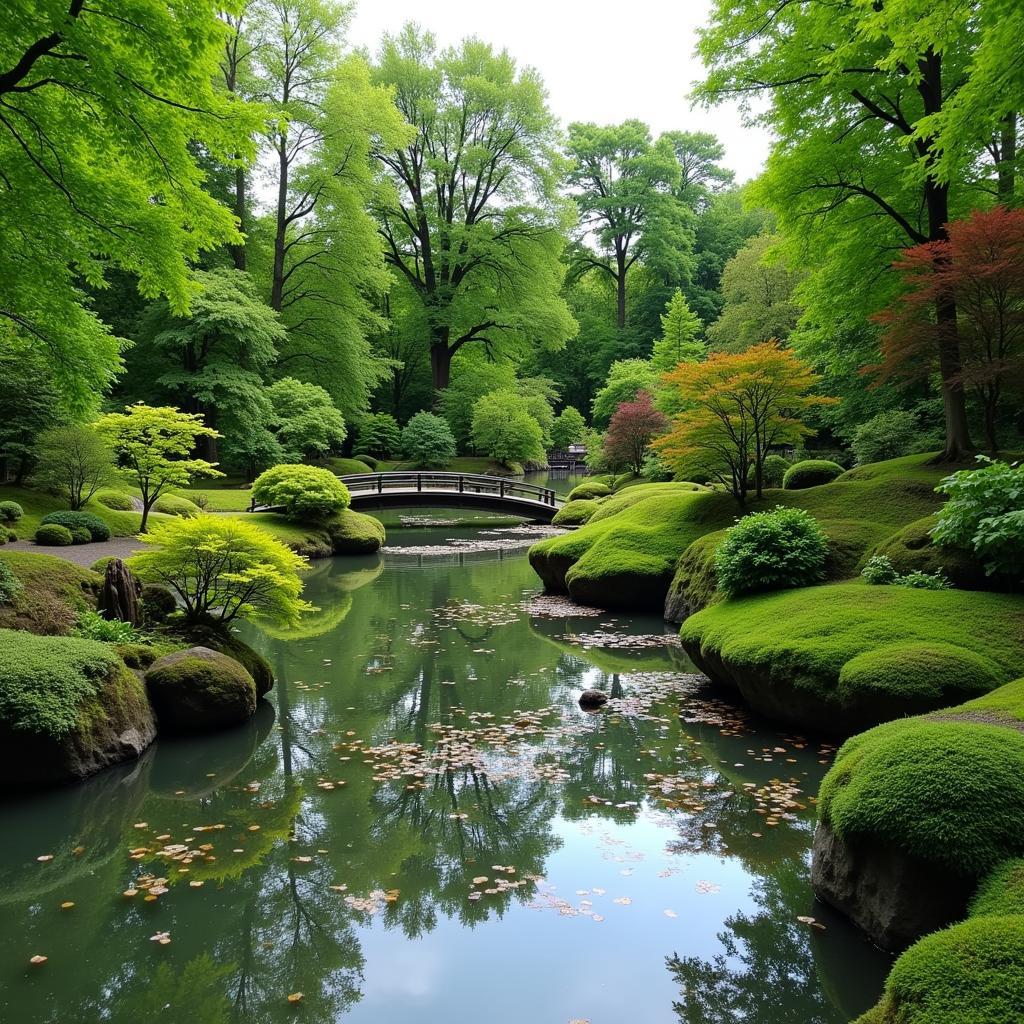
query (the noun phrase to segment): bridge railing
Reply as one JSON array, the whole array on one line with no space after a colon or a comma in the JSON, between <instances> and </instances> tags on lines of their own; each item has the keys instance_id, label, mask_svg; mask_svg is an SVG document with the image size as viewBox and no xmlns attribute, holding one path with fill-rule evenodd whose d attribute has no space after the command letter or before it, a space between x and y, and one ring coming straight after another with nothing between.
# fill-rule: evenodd
<instances>
[{"instance_id":1,"label":"bridge railing","mask_svg":"<svg viewBox=\"0 0 1024 1024\"><path fill-rule=\"evenodd\" d=\"M500 498L517 498L536 502L553 507L559 504L557 492L552 489L504 478L478 474L467 474L430 471L410 472L389 472L345 475L338 477L353 494L382 493L394 491L419 492L441 491L447 493L461 493L494 495Z\"/></svg>"}]
</instances>

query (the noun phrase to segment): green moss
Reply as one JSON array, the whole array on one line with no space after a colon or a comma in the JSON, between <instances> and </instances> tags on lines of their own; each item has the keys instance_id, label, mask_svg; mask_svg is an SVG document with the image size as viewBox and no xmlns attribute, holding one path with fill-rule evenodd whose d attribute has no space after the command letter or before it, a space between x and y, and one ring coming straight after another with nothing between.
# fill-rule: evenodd
<instances>
[{"instance_id":1,"label":"green moss","mask_svg":"<svg viewBox=\"0 0 1024 1024\"><path fill-rule=\"evenodd\" d=\"M333 553L339 555L357 555L374 553L383 545L386 539L385 528L377 518L345 508L325 522L325 528L331 542Z\"/></svg>"},{"instance_id":2,"label":"green moss","mask_svg":"<svg viewBox=\"0 0 1024 1024\"><path fill-rule=\"evenodd\" d=\"M827 484L831 482L843 474L843 467L836 463L828 460L820 459L816 460L806 460L796 463L788 468L783 477L783 489L794 490Z\"/></svg>"},{"instance_id":3,"label":"green moss","mask_svg":"<svg viewBox=\"0 0 1024 1024\"><path fill-rule=\"evenodd\" d=\"M970 907L969 917L1019 915L1024 916L1024 858L1015 858L1000 864L980 885Z\"/></svg>"},{"instance_id":4,"label":"green moss","mask_svg":"<svg viewBox=\"0 0 1024 1024\"><path fill-rule=\"evenodd\" d=\"M146 673L146 687L161 728L179 731L202 731L228 726L245 720L255 711L257 695L253 678L238 661L231 657L205 648L198 647L175 652L156 661Z\"/></svg>"},{"instance_id":5,"label":"green moss","mask_svg":"<svg viewBox=\"0 0 1024 1024\"><path fill-rule=\"evenodd\" d=\"M194 503L206 502L204 506L209 512L245 512L250 506L252 498L250 490L236 487L208 487L204 488L189 488L181 493L182 497L188 498Z\"/></svg>"},{"instance_id":6,"label":"green moss","mask_svg":"<svg viewBox=\"0 0 1024 1024\"><path fill-rule=\"evenodd\" d=\"M24 517L18 522L18 529L21 536L26 537L33 535L44 517L53 512L66 511L66 503L63 499L38 491L6 485L0 485L0 500L15 500L24 507ZM116 511L102 504L94 498L86 507L85 511L92 513L109 527L113 536L134 536L138 531L141 517L139 512L131 511Z\"/></svg>"},{"instance_id":7,"label":"green moss","mask_svg":"<svg viewBox=\"0 0 1024 1024\"><path fill-rule=\"evenodd\" d=\"M570 500L557 512L552 521L552 525L565 527L583 525L589 521L599 507L600 503L597 499L588 499L578 498Z\"/></svg>"},{"instance_id":8,"label":"green moss","mask_svg":"<svg viewBox=\"0 0 1024 1024\"><path fill-rule=\"evenodd\" d=\"M938 516L933 514L914 521L878 543L863 560L875 555L887 557L900 576L918 571L933 574L940 570L958 589L977 590L1004 590L1012 588L1012 581L987 576L983 567L970 552L933 543L930 533L938 521Z\"/></svg>"},{"instance_id":9,"label":"green moss","mask_svg":"<svg viewBox=\"0 0 1024 1024\"><path fill-rule=\"evenodd\" d=\"M1017 1024L1024 1019L1024 916L974 918L925 937L908 950L896 961L879 1004L855 1024Z\"/></svg>"},{"instance_id":10,"label":"green moss","mask_svg":"<svg viewBox=\"0 0 1024 1024\"><path fill-rule=\"evenodd\" d=\"M568 497L569 501L580 499L584 500L610 496L611 492L611 488L607 483L595 480L588 480L576 486L569 492Z\"/></svg>"},{"instance_id":11,"label":"green moss","mask_svg":"<svg viewBox=\"0 0 1024 1024\"><path fill-rule=\"evenodd\" d=\"M977 715L994 715L996 719L1003 718L1010 721L1024 721L1024 678L1020 678L1000 687L987 694L950 709L949 714L957 714L962 716Z\"/></svg>"},{"instance_id":12,"label":"green moss","mask_svg":"<svg viewBox=\"0 0 1024 1024\"><path fill-rule=\"evenodd\" d=\"M945 477L960 469L977 467L973 457L955 462L945 461L941 452L931 452L910 455L856 467L844 473L839 481L873 481L885 479L915 480L934 487Z\"/></svg>"},{"instance_id":13,"label":"green moss","mask_svg":"<svg viewBox=\"0 0 1024 1024\"><path fill-rule=\"evenodd\" d=\"M101 489L94 497L94 502L112 511L132 511L134 506L131 494L113 489Z\"/></svg>"},{"instance_id":14,"label":"green moss","mask_svg":"<svg viewBox=\"0 0 1024 1024\"><path fill-rule=\"evenodd\" d=\"M173 494L167 493L158 498L153 508L157 512L187 518L194 518L203 513L200 507L188 498Z\"/></svg>"},{"instance_id":15,"label":"green moss","mask_svg":"<svg viewBox=\"0 0 1024 1024\"><path fill-rule=\"evenodd\" d=\"M330 458L327 463L328 467L333 472L340 475L346 475L363 474L373 472L371 468L367 463L355 458L339 458Z\"/></svg>"},{"instance_id":16,"label":"green moss","mask_svg":"<svg viewBox=\"0 0 1024 1024\"><path fill-rule=\"evenodd\" d=\"M10 569L23 587L13 601L0 607L0 627L26 630L38 634L60 634L70 632L75 623L78 613L92 606L102 579L98 574L57 557L33 552L3 550L0 554L0 560Z\"/></svg>"},{"instance_id":17,"label":"green moss","mask_svg":"<svg viewBox=\"0 0 1024 1024\"><path fill-rule=\"evenodd\" d=\"M828 728L852 729L884 719L905 699L907 713L975 695L985 685L1007 682L1019 675L1024 655L1024 597L954 591L927 591L896 587L873 587L860 583L841 584L748 597L710 607L686 620L680 633L684 646L693 659L719 681L736 685L748 700L764 712L786 718L786 708L792 706L792 720L804 720ZM850 685L844 692L839 681L845 665L857 657L895 645L902 649L892 652L892 665L907 655L907 644L918 652L935 647L947 657L951 645L960 650L965 672L956 691L935 689L937 703L929 704L921 699L936 659L905 660L889 691L885 707L875 707L872 689ZM853 679L863 681L867 674L853 674ZM913 687L906 681L913 675L918 681Z\"/></svg>"},{"instance_id":18,"label":"green moss","mask_svg":"<svg viewBox=\"0 0 1024 1024\"><path fill-rule=\"evenodd\" d=\"M238 662L253 678L258 698L266 695L273 687L275 679L270 663L258 652L242 640L233 632L207 625L192 625L179 643L175 642L175 646L195 645L205 647L228 656ZM170 637L176 641L177 635L172 633Z\"/></svg>"},{"instance_id":19,"label":"green moss","mask_svg":"<svg viewBox=\"0 0 1024 1024\"><path fill-rule=\"evenodd\" d=\"M26 732L60 739L75 729L84 705L97 696L104 681L121 666L119 658L107 645L93 641L69 637L41 637L22 631L0 630L0 724L15 732Z\"/></svg>"},{"instance_id":20,"label":"green moss","mask_svg":"<svg viewBox=\"0 0 1024 1024\"><path fill-rule=\"evenodd\" d=\"M978 878L1005 859L1024 853L1024 833L1019 826L1024 817L1024 734L1013 729L963 722L940 722L919 718L890 722L853 737L844 744L819 790L820 817L849 845L873 848L888 846L959 877Z\"/></svg>"}]
</instances>

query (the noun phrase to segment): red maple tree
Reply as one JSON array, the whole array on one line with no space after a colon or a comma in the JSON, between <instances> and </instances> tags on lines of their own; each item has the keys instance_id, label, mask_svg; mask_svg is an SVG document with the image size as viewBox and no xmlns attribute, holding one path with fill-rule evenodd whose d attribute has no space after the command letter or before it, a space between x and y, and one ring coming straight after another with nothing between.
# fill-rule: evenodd
<instances>
[{"instance_id":1,"label":"red maple tree","mask_svg":"<svg viewBox=\"0 0 1024 1024\"><path fill-rule=\"evenodd\" d=\"M992 452L998 450L998 411L1007 391L1019 391L1024 383L1024 211L997 207L987 211L977 210L965 219L948 224L946 240L922 244L905 250L894 266L904 280L906 291L874 318L883 328L881 378L927 376L937 369L937 355L949 333L956 333L962 361L956 382L975 393L982 411L986 439ZM954 299L958 315L955 322L939 323L935 316L936 302L942 295Z\"/></svg>"},{"instance_id":2,"label":"red maple tree","mask_svg":"<svg viewBox=\"0 0 1024 1024\"><path fill-rule=\"evenodd\" d=\"M665 416L654 407L650 393L641 389L635 401L621 403L613 415L604 439L604 451L606 459L611 465L626 465L636 476L640 473L646 452L652 440L667 430L669 425Z\"/></svg>"}]
</instances>

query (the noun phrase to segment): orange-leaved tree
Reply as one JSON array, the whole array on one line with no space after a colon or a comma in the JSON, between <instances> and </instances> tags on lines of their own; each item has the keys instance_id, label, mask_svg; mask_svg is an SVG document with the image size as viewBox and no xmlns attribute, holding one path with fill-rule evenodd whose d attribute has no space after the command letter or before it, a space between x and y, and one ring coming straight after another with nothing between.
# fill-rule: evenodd
<instances>
[{"instance_id":1,"label":"orange-leaved tree","mask_svg":"<svg viewBox=\"0 0 1024 1024\"><path fill-rule=\"evenodd\" d=\"M773 340L755 345L741 353L712 353L705 362L682 364L662 378L675 393L685 410L673 418L670 432L652 443L666 461L684 475L698 469L722 481L742 504L750 490L751 474L756 495L761 497L763 485L763 460L772 447L796 442L814 432L800 418L810 409L839 401L812 393L821 378L791 350Z\"/></svg>"},{"instance_id":2,"label":"orange-leaved tree","mask_svg":"<svg viewBox=\"0 0 1024 1024\"><path fill-rule=\"evenodd\" d=\"M937 355L946 334L957 335L961 364L952 381L958 386L974 392L981 408L987 443L992 452L998 450L998 410L1007 390L1024 388L1024 210L997 207L987 211L977 210L965 219L948 224L946 240L922 244L905 250L894 266L903 278L907 290L873 319L884 327L881 368L881 378L927 376L939 369ZM957 320L940 322L935 316L936 300L944 294L955 300Z\"/></svg>"}]
</instances>

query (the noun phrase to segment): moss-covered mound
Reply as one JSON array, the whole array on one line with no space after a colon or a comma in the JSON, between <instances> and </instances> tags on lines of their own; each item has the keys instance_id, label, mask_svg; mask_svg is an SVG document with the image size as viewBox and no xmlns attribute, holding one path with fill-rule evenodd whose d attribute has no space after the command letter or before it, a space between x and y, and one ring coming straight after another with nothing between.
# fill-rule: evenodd
<instances>
[{"instance_id":1,"label":"moss-covered mound","mask_svg":"<svg viewBox=\"0 0 1024 1024\"><path fill-rule=\"evenodd\" d=\"M363 461L362 457L358 458L349 458L337 457L329 460L329 468L334 472L340 475L352 475L369 473L373 471L367 461Z\"/></svg>"},{"instance_id":2,"label":"moss-covered mound","mask_svg":"<svg viewBox=\"0 0 1024 1024\"><path fill-rule=\"evenodd\" d=\"M141 683L109 646L93 641L68 637L44 637L21 631L0 630L0 767L3 779L0 788L12 789L84 778L104 767L139 755L154 737L153 717Z\"/></svg>"},{"instance_id":3,"label":"moss-covered mound","mask_svg":"<svg viewBox=\"0 0 1024 1024\"><path fill-rule=\"evenodd\" d=\"M237 724L246 720L255 712L257 696L253 678L237 660L205 647L192 647L165 656L155 661L145 675L146 687L161 729L177 732L204 732Z\"/></svg>"},{"instance_id":4,"label":"moss-covered mound","mask_svg":"<svg viewBox=\"0 0 1024 1024\"><path fill-rule=\"evenodd\" d=\"M736 687L755 710L785 722L836 732L851 732L899 714L911 714L956 703L1016 677L1024 660L1024 596L921 590L898 587L874 587L854 582L749 597L712 606L687 619L681 630L682 644L692 659L716 682Z\"/></svg>"},{"instance_id":5,"label":"moss-covered mound","mask_svg":"<svg viewBox=\"0 0 1024 1024\"><path fill-rule=\"evenodd\" d=\"M956 588L967 590L986 590L1007 591L1013 589L1013 580L986 575L984 568L969 551L933 543L930 533L939 518L933 514L913 522L880 542L865 558L878 555L887 557L901 576L917 571L933 574L940 570Z\"/></svg>"},{"instance_id":6,"label":"moss-covered mound","mask_svg":"<svg viewBox=\"0 0 1024 1024\"><path fill-rule=\"evenodd\" d=\"M552 520L553 525L562 527L579 526L588 522L600 506L600 501L596 499L575 498L568 501L556 514Z\"/></svg>"},{"instance_id":7,"label":"moss-covered mound","mask_svg":"<svg viewBox=\"0 0 1024 1024\"><path fill-rule=\"evenodd\" d=\"M727 530L719 530L705 535L691 543L679 560L665 601L663 616L667 622L681 623L697 612L723 598L717 587L717 575L715 565L716 550L727 534Z\"/></svg>"},{"instance_id":8,"label":"moss-covered mound","mask_svg":"<svg viewBox=\"0 0 1024 1024\"><path fill-rule=\"evenodd\" d=\"M0 628L19 629L42 635L67 634L73 629L79 612L93 606L102 580L99 574L56 557L33 552L3 550L0 559L13 573L21 585L21 589L11 602L0 605Z\"/></svg>"},{"instance_id":9,"label":"moss-covered mound","mask_svg":"<svg viewBox=\"0 0 1024 1024\"><path fill-rule=\"evenodd\" d=\"M257 697L263 697L272 689L275 679L272 668L266 658L242 640L236 633L209 625L191 625L181 636L181 646L201 646L223 654L239 662L252 677L255 684Z\"/></svg>"},{"instance_id":10,"label":"moss-covered mound","mask_svg":"<svg viewBox=\"0 0 1024 1024\"><path fill-rule=\"evenodd\" d=\"M806 460L796 463L788 468L783 477L783 488L794 490L817 486L829 483L841 476L844 471L843 467L831 460Z\"/></svg>"},{"instance_id":11,"label":"moss-covered mound","mask_svg":"<svg viewBox=\"0 0 1024 1024\"><path fill-rule=\"evenodd\" d=\"M1004 862L991 873L980 885L970 907L970 917L993 916L1024 915L1024 859L1016 858Z\"/></svg>"},{"instance_id":12,"label":"moss-covered mound","mask_svg":"<svg viewBox=\"0 0 1024 1024\"><path fill-rule=\"evenodd\" d=\"M879 1004L857 1020L856 1024L1017 1024L1024 1019L1024 916L1006 916L993 918L974 918L928 936L917 943L896 961Z\"/></svg>"},{"instance_id":13,"label":"moss-covered mound","mask_svg":"<svg viewBox=\"0 0 1024 1024\"><path fill-rule=\"evenodd\" d=\"M817 518L830 538L829 578L853 577L864 555L896 529L936 511L943 501L930 484L919 479L904 480L884 474L876 479L843 481L799 490L764 490L763 497L740 506L731 495L687 483L636 484L602 500L586 524L572 534L542 541L530 550L530 562L549 590L566 593L581 602L605 607L647 609L662 608L680 557L694 540L729 527L741 514L768 509L780 504L805 509Z\"/></svg>"},{"instance_id":14,"label":"moss-covered mound","mask_svg":"<svg viewBox=\"0 0 1024 1024\"><path fill-rule=\"evenodd\" d=\"M595 480L588 480L578 485L571 490L568 495L569 502L577 499L584 500L606 497L611 494L611 489L607 483Z\"/></svg>"},{"instance_id":15,"label":"moss-covered mound","mask_svg":"<svg viewBox=\"0 0 1024 1024\"><path fill-rule=\"evenodd\" d=\"M154 506L154 511L184 518L194 518L202 514L202 510L196 503L185 497L168 493L158 498Z\"/></svg>"},{"instance_id":16,"label":"moss-covered mound","mask_svg":"<svg viewBox=\"0 0 1024 1024\"><path fill-rule=\"evenodd\" d=\"M358 555L375 553L384 543L386 538L385 529L381 522L375 518L346 508L330 518L325 525L334 555Z\"/></svg>"}]
</instances>

